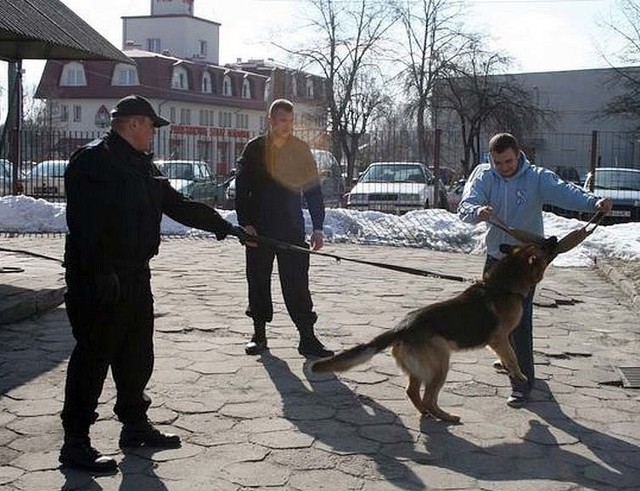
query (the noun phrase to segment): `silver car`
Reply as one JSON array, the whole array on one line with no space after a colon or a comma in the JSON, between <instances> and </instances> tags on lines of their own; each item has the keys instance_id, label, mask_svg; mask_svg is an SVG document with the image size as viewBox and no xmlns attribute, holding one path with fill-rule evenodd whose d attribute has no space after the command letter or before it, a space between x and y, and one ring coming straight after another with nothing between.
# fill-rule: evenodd
<instances>
[{"instance_id":1,"label":"silver car","mask_svg":"<svg viewBox=\"0 0 640 491\"><path fill-rule=\"evenodd\" d=\"M25 195L54 201L66 199L65 190L64 174L68 164L68 160L58 159L46 160L35 165L27 174L19 187Z\"/></svg>"}]
</instances>

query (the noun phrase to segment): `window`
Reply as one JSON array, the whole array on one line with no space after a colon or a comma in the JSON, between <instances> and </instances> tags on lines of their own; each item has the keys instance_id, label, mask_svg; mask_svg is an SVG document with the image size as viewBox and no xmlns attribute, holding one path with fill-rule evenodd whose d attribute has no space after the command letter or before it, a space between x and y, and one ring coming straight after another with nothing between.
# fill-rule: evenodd
<instances>
[{"instance_id":1,"label":"window","mask_svg":"<svg viewBox=\"0 0 640 491\"><path fill-rule=\"evenodd\" d=\"M63 122L68 122L69 120L69 107L66 105L60 105L60 121Z\"/></svg>"},{"instance_id":2,"label":"window","mask_svg":"<svg viewBox=\"0 0 640 491\"><path fill-rule=\"evenodd\" d=\"M212 84L211 77L210 73L206 72L204 72L202 78L201 91L204 93L211 93L212 91Z\"/></svg>"},{"instance_id":3,"label":"window","mask_svg":"<svg viewBox=\"0 0 640 491\"><path fill-rule=\"evenodd\" d=\"M76 122L81 122L82 120L82 106L80 105L74 105L73 108L73 121Z\"/></svg>"},{"instance_id":4,"label":"window","mask_svg":"<svg viewBox=\"0 0 640 491\"><path fill-rule=\"evenodd\" d=\"M112 81L112 85L119 86L134 86L139 85L138 77L136 68L129 65L123 64L119 64L115 67Z\"/></svg>"},{"instance_id":5,"label":"window","mask_svg":"<svg viewBox=\"0 0 640 491\"><path fill-rule=\"evenodd\" d=\"M188 125L191 124L191 113L190 109L182 108L180 111L180 123Z\"/></svg>"},{"instance_id":6,"label":"window","mask_svg":"<svg viewBox=\"0 0 640 491\"><path fill-rule=\"evenodd\" d=\"M232 125L232 114L231 112L227 112L221 111L222 112L218 113L219 117L219 126L222 127L231 127Z\"/></svg>"},{"instance_id":7,"label":"window","mask_svg":"<svg viewBox=\"0 0 640 491\"><path fill-rule=\"evenodd\" d=\"M60 84L62 86L85 86L87 85L84 68L82 64L78 62L71 62L66 64L63 68Z\"/></svg>"},{"instance_id":8,"label":"window","mask_svg":"<svg viewBox=\"0 0 640 491\"><path fill-rule=\"evenodd\" d=\"M199 124L202 126L214 126L214 111L212 110L201 109L199 112Z\"/></svg>"},{"instance_id":9,"label":"window","mask_svg":"<svg viewBox=\"0 0 640 491\"><path fill-rule=\"evenodd\" d=\"M147 51L158 53L162 52L161 42L161 38L148 38L147 41Z\"/></svg>"},{"instance_id":10,"label":"window","mask_svg":"<svg viewBox=\"0 0 640 491\"><path fill-rule=\"evenodd\" d=\"M242 114L238 113L240 114L236 114L236 122L235 127L238 128L248 128L248 115L246 114Z\"/></svg>"},{"instance_id":11,"label":"window","mask_svg":"<svg viewBox=\"0 0 640 491\"><path fill-rule=\"evenodd\" d=\"M243 80L242 93L242 98L245 99L251 99L251 87L250 82L247 78Z\"/></svg>"},{"instance_id":12,"label":"window","mask_svg":"<svg viewBox=\"0 0 640 491\"><path fill-rule=\"evenodd\" d=\"M307 88L306 94L308 98L314 98L314 90L313 81L310 77L306 82L306 90Z\"/></svg>"},{"instance_id":13,"label":"window","mask_svg":"<svg viewBox=\"0 0 640 491\"><path fill-rule=\"evenodd\" d=\"M298 87L297 78L295 74L294 74L291 79L292 95L294 97L298 95Z\"/></svg>"},{"instance_id":14,"label":"window","mask_svg":"<svg viewBox=\"0 0 640 491\"><path fill-rule=\"evenodd\" d=\"M188 75L186 69L182 67L175 67L173 72L172 81L172 88L177 89L184 90L188 90Z\"/></svg>"},{"instance_id":15,"label":"window","mask_svg":"<svg viewBox=\"0 0 640 491\"><path fill-rule=\"evenodd\" d=\"M171 123L175 123L176 121L176 108L173 106L171 106L170 109L170 121Z\"/></svg>"},{"instance_id":16,"label":"window","mask_svg":"<svg viewBox=\"0 0 640 491\"><path fill-rule=\"evenodd\" d=\"M207 41L205 40L199 40L199 53L202 57L206 57L207 53Z\"/></svg>"},{"instance_id":17,"label":"window","mask_svg":"<svg viewBox=\"0 0 640 491\"><path fill-rule=\"evenodd\" d=\"M223 81L223 88L222 95L227 96L231 96L233 95L231 78L229 75L225 75Z\"/></svg>"}]
</instances>

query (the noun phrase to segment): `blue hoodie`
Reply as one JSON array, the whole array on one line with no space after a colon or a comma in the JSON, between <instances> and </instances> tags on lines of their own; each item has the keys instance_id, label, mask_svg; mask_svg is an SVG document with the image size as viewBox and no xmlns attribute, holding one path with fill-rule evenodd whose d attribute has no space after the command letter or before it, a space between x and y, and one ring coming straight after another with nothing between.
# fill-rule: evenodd
<instances>
[{"instance_id":1,"label":"blue hoodie","mask_svg":"<svg viewBox=\"0 0 640 491\"><path fill-rule=\"evenodd\" d=\"M518 169L513 176L505 178L496 170L493 162L479 165L474 169L465 186L458 210L459 216L465 223L478 224L478 210L484 206L491 206L493 210L492 215L496 216L508 227L527 231L544 237L542 210L544 204L556 206L564 209L585 212L594 210L598 198L569 183L562 180L554 173L544 168L532 165L521 151L518 161ZM489 224L489 228L486 240L488 255L498 259L503 256L499 249L501 243L518 244L518 241L498 228Z\"/></svg>"}]
</instances>

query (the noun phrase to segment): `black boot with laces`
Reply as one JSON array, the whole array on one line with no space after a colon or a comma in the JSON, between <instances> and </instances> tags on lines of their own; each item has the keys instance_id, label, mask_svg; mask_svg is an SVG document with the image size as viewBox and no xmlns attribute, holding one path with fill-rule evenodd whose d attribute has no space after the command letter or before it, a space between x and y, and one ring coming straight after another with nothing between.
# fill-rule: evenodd
<instances>
[{"instance_id":1,"label":"black boot with laces","mask_svg":"<svg viewBox=\"0 0 640 491\"><path fill-rule=\"evenodd\" d=\"M128 423L123 426L120 436L119 443L119 447L140 447L171 448L179 448L182 444L179 436L175 434L167 433L162 432L156 428L147 420L135 423Z\"/></svg>"},{"instance_id":2,"label":"black boot with laces","mask_svg":"<svg viewBox=\"0 0 640 491\"><path fill-rule=\"evenodd\" d=\"M117 463L113 458L103 455L91 446L90 440L87 436L83 438L67 437L60 452L59 461L63 466L71 468L86 470L98 473L113 473L117 471Z\"/></svg>"},{"instance_id":3,"label":"black boot with laces","mask_svg":"<svg viewBox=\"0 0 640 491\"><path fill-rule=\"evenodd\" d=\"M263 351L263 350L267 348L266 329L266 323L257 321L254 321L254 333L250 341L246 344L245 349L245 353L248 355L256 355Z\"/></svg>"},{"instance_id":4,"label":"black boot with laces","mask_svg":"<svg viewBox=\"0 0 640 491\"><path fill-rule=\"evenodd\" d=\"M305 357L316 358L323 358L331 356L335 353L327 348L317 339L312 327L300 327L298 328L300 335L300 341L298 347L298 352Z\"/></svg>"}]
</instances>

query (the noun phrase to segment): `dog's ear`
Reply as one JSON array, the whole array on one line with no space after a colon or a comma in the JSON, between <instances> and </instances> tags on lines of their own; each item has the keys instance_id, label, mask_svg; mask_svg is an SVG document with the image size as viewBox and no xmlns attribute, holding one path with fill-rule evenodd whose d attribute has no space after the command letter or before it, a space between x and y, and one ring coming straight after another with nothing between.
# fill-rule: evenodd
<instances>
[{"instance_id":1,"label":"dog's ear","mask_svg":"<svg viewBox=\"0 0 640 491\"><path fill-rule=\"evenodd\" d=\"M512 245L508 244L501 244L499 249L502 253L510 255L512 255L517 247L517 246Z\"/></svg>"}]
</instances>

